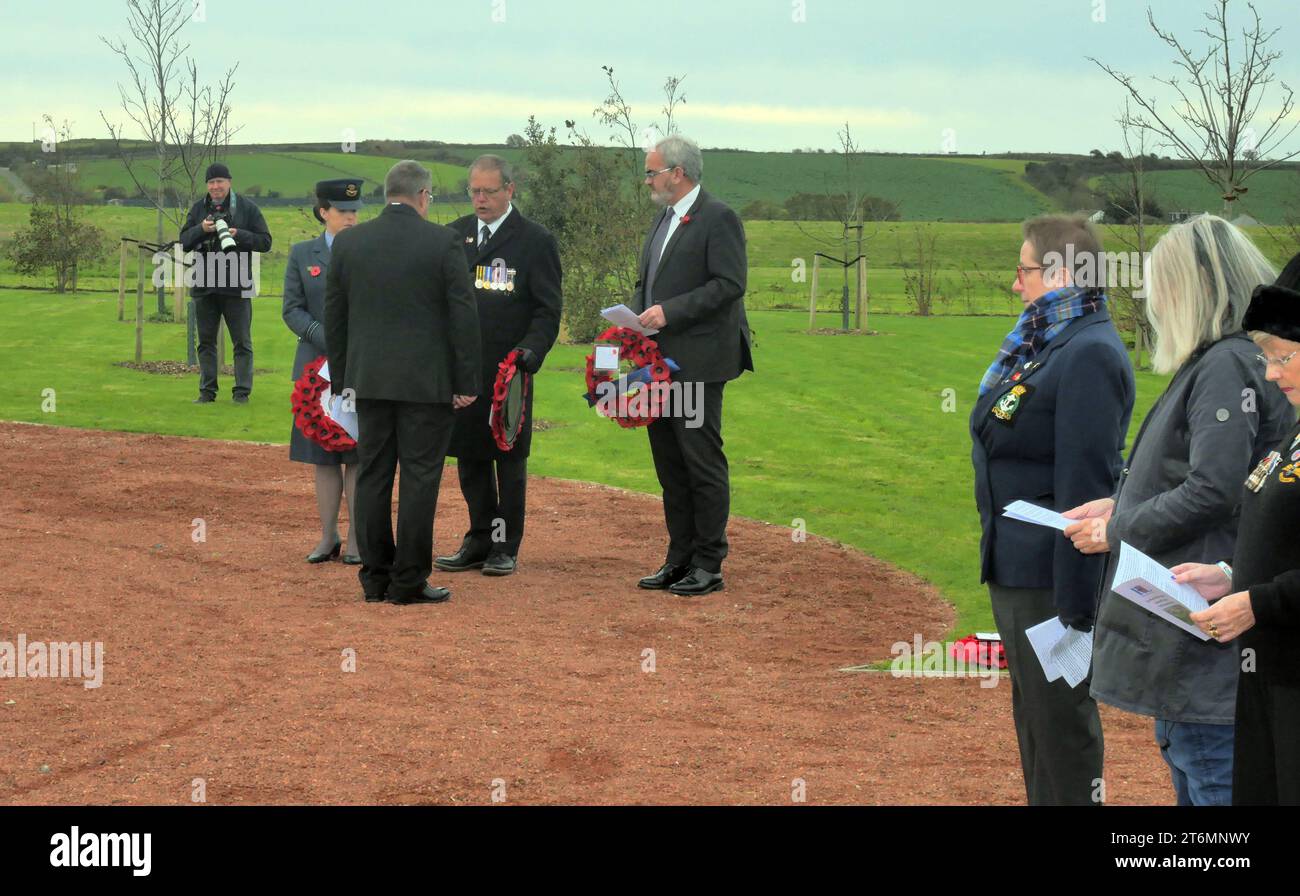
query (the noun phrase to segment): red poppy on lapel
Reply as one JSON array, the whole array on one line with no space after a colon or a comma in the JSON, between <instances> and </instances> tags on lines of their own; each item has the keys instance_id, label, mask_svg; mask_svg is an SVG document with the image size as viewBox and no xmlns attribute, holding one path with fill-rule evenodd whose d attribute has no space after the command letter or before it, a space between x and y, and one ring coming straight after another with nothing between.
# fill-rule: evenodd
<instances>
[{"instance_id":1,"label":"red poppy on lapel","mask_svg":"<svg viewBox=\"0 0 1300 896\"><path fill-rule=\"evenodd\" d=\"M681 224L684 225L691 223L691 216L688 214L686 214L681 217Z\"/></svg>"},{"instance_id":2,"label":"red poppy on lapel","mask_svg":"<svg viewBox=\"0 0 1300 896\"><path fill-rule=\"evenodd\" d=\"M316 277L320 275L322 268L318 265L313 265L308 268L309 273L312 277Z\"/></svg>"}]
</instances>

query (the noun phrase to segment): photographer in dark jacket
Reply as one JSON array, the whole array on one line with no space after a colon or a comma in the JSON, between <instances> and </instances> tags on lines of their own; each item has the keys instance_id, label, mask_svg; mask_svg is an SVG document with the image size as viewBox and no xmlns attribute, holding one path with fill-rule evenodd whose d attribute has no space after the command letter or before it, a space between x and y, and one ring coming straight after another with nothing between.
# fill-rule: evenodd
<instances>
[{"instance_id":1,"label":"photographer in dark jacket","mask_svg":"<svg viewBox=\"0 0 1300 896\"><path fill-rule=\"evenodd\" d=\"M195 284L191 290L198 338L198 355L200 370L200 394L194 403L209 403L215 401L218 385L217 340L221 318L225 320L234 348L235 385L232 391L232 400L246 403L252 387L253 355L251 340L251 299L255 292L252 252L264 253L270 250L272 241L265 219L255 204L245 197L237 197L231 188L231 173L223 163L213 163L206 171L207 195L191 208L180 235L182 250L195 253Z\"/></svg>"}]
</instances>

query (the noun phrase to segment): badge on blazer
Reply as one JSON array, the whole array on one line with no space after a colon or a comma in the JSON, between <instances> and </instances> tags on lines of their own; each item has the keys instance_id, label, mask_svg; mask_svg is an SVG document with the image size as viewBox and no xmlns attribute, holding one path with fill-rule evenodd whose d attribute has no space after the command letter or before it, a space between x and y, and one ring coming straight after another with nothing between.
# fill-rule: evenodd
<instances>
[{"instance_id":1,"label":"badge on blazer","mask_svg":"<svg viewBox=\"0 0 1300 896\"><path fill-rule=\"evenodd\" d=\"M1255 493L1259 493L1262 489L1268 478L1278 466L1282 460L1282 456L1278 451L1273 451L1261 461L1245 482L1246 487Z\"/></svg>"},{"instance_id":2,"label":"badge on blazer","mask_svg":"<svg viewBox=\"0 0 1300 896\"><path fill-rule=\"evenodd\" d=\"M1300 471L1297 470L1297 463L1294 462L1282 468L1278 474L1278 482L1285 484L1294 484L1300 476Z\"/></svg>"},{"instance_id":3,"label":"badge on blazer","mask_svg":"<svg viewBox=\"0 0 1300 896\"><path fill-rule=\"evenodd\" d=\"M1032 392L1033 387L1022 384L1018 384L999 399L992 408L991 414L1000 421L1007 424L1011 424L1015 415L1021 407L1024 401Z\"/></svg>"}]
</instances>

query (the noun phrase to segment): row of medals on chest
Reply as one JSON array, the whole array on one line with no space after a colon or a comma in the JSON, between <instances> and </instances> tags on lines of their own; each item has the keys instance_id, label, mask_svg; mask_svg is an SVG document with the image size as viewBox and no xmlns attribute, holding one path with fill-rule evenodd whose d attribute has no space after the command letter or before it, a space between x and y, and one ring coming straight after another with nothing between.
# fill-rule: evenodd
<instances>
[{"instance_id":1,"label":"row of medals on chest","mask_svg":"<svg viewBox=\"0 0 1300 896\"><path fill-rule=\"evenodd\" d=\"M1273 450L1259 463L1246 482L1246 487L1258 494L1283 461L1283 453ZM1300 477L1300 435L1297 435L1288 450L1290 454L1290 462L1279 471L1278 481L1285 484L1294 484Z\"/></svg>"}]
</instances>

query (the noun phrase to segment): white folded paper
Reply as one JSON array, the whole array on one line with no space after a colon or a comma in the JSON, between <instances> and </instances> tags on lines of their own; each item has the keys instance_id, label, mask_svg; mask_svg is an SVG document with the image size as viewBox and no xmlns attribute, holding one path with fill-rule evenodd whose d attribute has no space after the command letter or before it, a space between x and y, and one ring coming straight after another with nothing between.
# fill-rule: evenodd
<instances>
[{"instance_id":1,"label":"white folded paper","mask_svg":"<svg viewBox=\"0 0 1300 896\"><path fill-rule=\"evenodd\" d=\"M326 416L338 423L348 434L353 440L357 440L359 431L357 414L355 410L343 410L343 396L332 392L332 383L322 392L321 399L322 408ZM330 382L328 360L321 367L320 376L328 382Z\"/></svg>"},{"instance_id":2,"label":"white folded paper","mask_svg":"<svg viewBox=\"0 0 1300 896\"><path fill-rule=\"evenodd\" d=\"M1056 512L1029 503L1025 501L1015 501L1004 508L1004 516L1012 519L1062 530L1077 521L1068 519Z\"/></svg>"},{"instance_id":3,"label":"white folded paper","mask_svg":"<svg viewBox=\"0 0 1300 896\"><path fill-rule=\"evenodd\" d=\"M1170 623L1205 641L1211 637L1190 621L1190 613L1206 609L1210 605L1192 586L1176 582L1173 573L1129 544L1122 541L1117 569L1111 587L1114 592Z\"/></svg>"},{"instance_id":4,"label":"white folded paper","mask_svg":"<svg viewBox=\"0 0 1300 896\"><path fill-rule=\"evenodd\" d=\"M629 328L644 336L652 336L660 330L645 327L640 323L639 314L624 304L620 304L601 310L601 316L617 326Z\"/></svg>"},{"instance_id":5,"label":"white folded paper","mask_svg":"<svg viewBox=\"0 0 1300 896\"><path fill-rule=\"evenodd\" d=\"M1062 677L1071 688L1078 686L1087 676L1091 661L1092 649L1092 634L1065 626L1055 615L1026 630L1026 634L1049 682Z\"/></svg>"}]
</instances>

